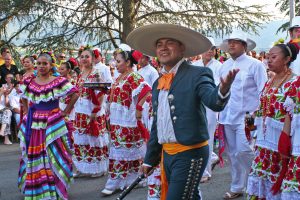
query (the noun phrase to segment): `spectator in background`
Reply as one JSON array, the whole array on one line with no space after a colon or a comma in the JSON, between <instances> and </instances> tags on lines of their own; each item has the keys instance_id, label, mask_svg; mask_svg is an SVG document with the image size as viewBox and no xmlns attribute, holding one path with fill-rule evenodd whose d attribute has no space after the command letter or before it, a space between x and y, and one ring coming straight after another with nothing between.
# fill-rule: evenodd
<instances>
[{"instance_id":1,"label":"spectator in background","mask_svg":"<svg viewBox=\"0 0 300 200\"><path fill-rule=\"evenodd\" d=\"M7 54L11 54L9 48L5 47L2 47L0 51L1 51L0 62L0 66L4 64L5 63L5 59L4 59ZM12 62L11 64L15 65L14 61L12 59L11 63Z\"/></svg>"},{"instance_id":2,"label":"spectator in background","mask_svg":"<svg viewBox=\"0 0 300 200\"><path fill-rule=\"evenodd\" d=\"M153 68L149 62L150 58L148 56L144 55L139 59L138 64L139 64L141 68L137 71L152 88L153 83L156 81L159 76L159 75L156 69L154 67Z\"/></svg>"},{"instance_id":3,"label":"spectator in background","mask_svg":"<svg viewBox=\"0 0 300 200\"><path fill-rule=\"evenodd\" d=\"M4 144L8 145L12 144L9 138L10 133L11 135L10 125L12 116L12 112L10 110L6 105L8 104L8 97L6 94L6 89L3 87L1 87L0 90L0 124L1 122L0 136L3 136L4 138Z\"/></svg>"},{"instance_id":4,"label":"spectator in background","mask_svg":"<svg viewBox=\"0 0 300 200\"><path fill-rule=\"evenodd\" d=\"M23 59L23 67L25 71L24 75L23 73L23 78L25 78L33 76L34 72L34 63L35 61L33 57L31 56L25 56Z\"/></svg>"},{"instance_id":5,"label":"spectator in background","mask_svg":"<svg viewBox=\"0 0 300 200\"><path fill-rule=\"evenodd\" d=\"M289 29L289 33L290 37L291 40L298 39L300 38L300 16L295 16L292 21L291 25ZM295 74L300 75L300 59L299 52L296 60L291 63L290 67Z\"/></svg>"},{"instance_id":6,"label":"spectator in background","mask_svg":"<svg viewBox=\"0 0 300 200\"><path fill-rule=\"evenodd\" d=\"M57 56L57 60L56 65L57 63L58 69L60 67L61 63L66 61L66 57L65 53L59 53Z\"/></svg>"},{"instance_id":7,"label":"spectator in background","mask_svg":"<svg viewBox=\"0 0 300 200\"><path fill-rule=\"evenodd\" d=\"M19 72L18 68L14 65L12 63L12 58L10 54L6 54L5 58L4 56L5 62L4 64L0 66L0 76L1 76L0 80L0 84L1 86L6 83L6 82L5 78L7 74L13 74L17 81L19 81Z\"/></svg>"}]
</instances>

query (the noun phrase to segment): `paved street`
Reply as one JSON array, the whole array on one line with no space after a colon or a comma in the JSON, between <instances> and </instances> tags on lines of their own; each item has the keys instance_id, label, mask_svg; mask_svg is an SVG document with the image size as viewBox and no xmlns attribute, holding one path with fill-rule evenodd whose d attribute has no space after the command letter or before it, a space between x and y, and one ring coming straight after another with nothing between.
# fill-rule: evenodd
<instances>
[{"instance_id":1,"label":"paved street","mask_svg":"<svg viewBox=\"0 0 300 200\"><path fill-rule=\"evenodd\" d=\"M1 194L0 199L3 200L21 200L22 196L17 187L17 177L19 161L20 153L18 144L8 146L0 144L0 190ZM101 178L84 178L76 179L69 192L70 196L70 200L97 200L101 199L108 200L112 200L117 198L117 195L110 197L103 197L100 195L100 191L104 186L106 180L105 176ZM218 166L215 168L212 180L206 184L201 184L201 187L204 200L221 200L224 193L229 189L230 178L228 166L227 164L224 169L219 168ZM131 194L127 196L126 200L146 200L146 188L132 190ZM247 199L245 197L237 199L238 200Z\"/></svg>"}]
</instances>

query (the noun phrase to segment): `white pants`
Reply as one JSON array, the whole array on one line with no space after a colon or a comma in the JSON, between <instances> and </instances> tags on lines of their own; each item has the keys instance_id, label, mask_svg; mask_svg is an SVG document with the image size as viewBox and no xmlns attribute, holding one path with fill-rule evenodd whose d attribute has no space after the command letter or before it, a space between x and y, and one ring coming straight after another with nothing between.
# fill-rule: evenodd
<instances>
[{"instance_id":1,"label":"white pants","mask_svg":"<svg viewBox=\"0 0 300 200\"><path fill-rule=\"evenodd\" d=\"M249 174L252 162L254 158L254 154L246 137L244 128L244 124L239 124L235 125L224 125L225 130L226 146L226 151L228 155L230 163L232 180L231 185L230 191L238 193L243 192L246 186L248 174Z\"/></svg>"},{"instance_id":2,"label":"white pants","mask_svg":"<svg viewBox=\"0 0 300 200\"><path fill-rule=\"evenodd\" d=\"M209 140L209 157L207 165L203 175L203 177L211 177L212 175L212 171L211 167L212 163L216 161L218 158L218 156L213 152L214 142L214 134L216 129L217 121L217 113L213 111L208 108L206 108L206 113L208 125L208 131L210 139Z\"/></svg>"}]
</instances>

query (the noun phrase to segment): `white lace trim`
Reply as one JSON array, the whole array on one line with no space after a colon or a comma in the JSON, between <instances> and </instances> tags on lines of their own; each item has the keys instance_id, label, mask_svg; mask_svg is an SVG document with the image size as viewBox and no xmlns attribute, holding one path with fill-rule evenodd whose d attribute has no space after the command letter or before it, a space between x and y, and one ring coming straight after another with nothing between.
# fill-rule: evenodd
<instances>
[{"instance_id":1,"label":"white lace trim","mask_svg":"<svg viewBox=\"0 0 300 200\"><path fill-rule=\"evenodd\" d=\"M272 183L265 179L260 178L255 176L251 176L251 175L248 177L247 192L250 195L258 196L260 198L266 198L266 200L281 200L281 196L280 194L274 195L272 195L271 191Z\"/></svg>"},{"instance_id":2,"label":"white lace trim","mask_svg":"<svg viewBox=\"0 0 300 200\"><path fill-rule=\"evenodd\" d=\"M290 113L291 114L293 114L293 112L296 106L296 103L288 96L283 104L284 107L286 111Z\"/></svg>"},{"instance_id":3,"label":"white lace trim","mask_svg":"<svg viewBox=\"0 0 300 200\"><path fill-rule=\"evenodd\" d=\"M152 185L154 184L159 186L160 184L161 186L161 180L155 177L159 177L161 175L161 171L160 168L156 168L152 174L148 177L147 181L148 185Z\"/></svg>"},{"instance_id":4,"label":"white lace trim","mask_svg":"<svg viewBox=\"0 0 300 200\"><path fill-rule=\"evenodd\" d=\"M132 98L133 98L140 94L140 93L145 86L149 86L151 88L145 81L143 82L141 82L139 86L135 89L132 91Z\"/></svg>"},{"instance_id":5,"label":"white lace trim","mask_svg":"<svg viewBox=\"0 0 300 200\"><path fill-rule=\"evenodd\" d=\"M116 148L112 146L110 147L109 152L109 157L110 159L119 160L130 161L134 160L143 159L145 155L146 151L146 145L144 144L139 148L133 148L127 149L129 148L125 148L119 147L121 148Z\"/></svg>"},{"instance_id":6,"label":"white lace trim","mask_svg":"<svg viewBox=\"0 0 300 200\"><path fill-rule=\"evenodd\" d=\"M119 189L123 190L124 189L128 186L138 177L139 173L129 173L125 179L119 178L113 179L109 178L106 183L105 186L106 189L111 190L115 190Z\"/></svg>"},{"instance_id":7,"label":"white lace trim","mask_svg":"<svg viewBox=\"0 0 300 200\"><path fill-rule=\"evenodd\" d=\"M300 156L300 114L294 114L291 124L292 124L291 127L292 145L293 143L292 155L299 156Z\"/></svg>"},{"instance_id":8,"label":"white lace trim","mask_svg":"<svg viewBox=\"0 0 300 200\"><path fill-rule=\"evenodd\" d=\"M101 148L108 145L110 140L109 139L109 134L107 133L100 135L97 137L92 136L85 134L79 134L77 130L73 133L74 140L74 144L81 145L90 145L92 147L99 147Z\"/></svg>"},{"instance_id":9,"label":"white lace trim","mask_svg":"<svg viewBox=\"0 0 300 200\"><path fill-rule=\"evenodd\" d=\"M79 161L75 158L73 156L73 163L78 171L85 174L97 174L106 173L108 170L108 159L102 160L98 162L94 162L90 163L83 161L84 160Z\"/></svg>"},{"instance_id":10,"label":"white lace trim","mask_svg":"<svg viewBox=\"0 0 300 200\"><path fill-rule=\"evenodd\" d=\"M281 199L284 200L299 200L300 198L300 193L296 192L285 192L283 191L281 195Z\"/></svg>"},{"instance_id":11,"label":"white lace trim","mask_svg":"<svg viewBox=\"0 0 300 200\"><path fill-rule=\"evenodd\" d=\"M266 119L266 131L264 134L263 127L263 121L262 117L258 117L255 122L257 129L256 133L257 133L256 145L261 147L269 149L273 151L278 151L278 143L281 132L283 127L283 123L268 117Z\"/></svg>"},{"instance_id":12,"label":"white lace trim","mask_svg":"<svg viewBox=\"0 0 300 200\"><path fill-rule=\"evenodd\" d=\"M137 127L137 121L135 116L136 112L135 104L132 102L129 108L125 106L123 106L117 103L113 102L110 105L110 123L113 125L117 125L125 127Z\"/></svg>"}]
</instances>

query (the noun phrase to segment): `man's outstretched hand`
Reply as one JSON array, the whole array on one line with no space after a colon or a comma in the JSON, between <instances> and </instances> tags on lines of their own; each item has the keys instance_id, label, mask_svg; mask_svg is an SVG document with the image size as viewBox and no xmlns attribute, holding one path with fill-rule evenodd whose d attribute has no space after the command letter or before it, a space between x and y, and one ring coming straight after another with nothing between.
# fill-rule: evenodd
<instances>
[{"instance_id":1,"label":"man's outstretched hand","mask_svg":"<svg viewBox=\"0 0 300 200\"><path fill-rule=\"evenodd\" d=\"M220 80L221 84L220 85L220 90L221 94L225 96L229 91L232 83L233 83L234 80L237 74L240 70L238 69L232 69L234 70L230 70L228 74L227 74L225 78L222 78L221 76Z\"/></svg>"}]
</instances>

